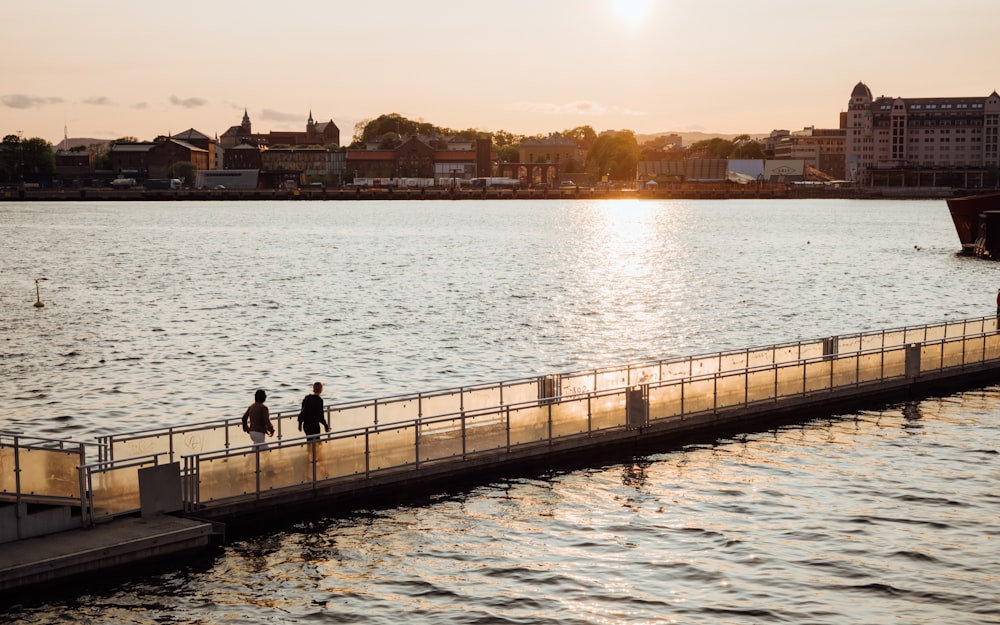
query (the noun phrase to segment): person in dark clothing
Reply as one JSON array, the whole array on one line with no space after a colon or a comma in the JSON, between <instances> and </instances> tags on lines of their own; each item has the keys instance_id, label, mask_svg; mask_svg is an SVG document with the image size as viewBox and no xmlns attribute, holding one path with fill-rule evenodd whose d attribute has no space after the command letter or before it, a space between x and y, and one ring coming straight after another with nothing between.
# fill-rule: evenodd
<instances>
[{"instance_id":1,"label":"person in dark clothing","mask_svg":"<svg viewBox=\"0 0 1000 625\"><path fill-rule=\"evenodd\" d=\"M320 432L320 424L324 427L326 432L330 432L330 427L326 420L325 415L323 401L320 395L323 390L323 386L321 382L315 382L313 385L313 393L306 396L302 401L302 406L298 418L298 429L311 437L317 436Z\"/></svg>"}]
</instances>

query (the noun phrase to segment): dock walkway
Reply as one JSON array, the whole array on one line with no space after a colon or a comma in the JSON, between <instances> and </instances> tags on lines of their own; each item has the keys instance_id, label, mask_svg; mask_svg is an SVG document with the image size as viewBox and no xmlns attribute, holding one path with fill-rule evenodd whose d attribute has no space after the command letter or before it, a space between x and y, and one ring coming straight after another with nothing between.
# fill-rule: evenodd
<instances>
[{"instance_id":1,"label":"dock walkway","mask_svg":"<svg viewBox=\"0 0 1000 625\"><path fill-rule=\"evenodd\" d=\"M989 383L1000 369L1000 335L996 317L984 317L582 371L329 406L326 417L344 428L310 439L297 435L293 413L275 413L278 436L266 445L249 445L236 420L224 420L103 437L97 446L97 460L88 461L94 445L44 440L0 432L0 518L3 522L0 555L0 590L186 551L209 544L214 522L238 525L248 520L308 509L329 513L348 511L361 502L444 483L450 484L517 467L585 458L610 450L637 450L697 436L708 438L736 429L751 429L776 419L798 419L954 386ZM66 512L66 501L79 501L75 511ZM169 519L188 523L175 528ZM39 536L43 525L51 535Z\"/></svg>"}]
</instances>

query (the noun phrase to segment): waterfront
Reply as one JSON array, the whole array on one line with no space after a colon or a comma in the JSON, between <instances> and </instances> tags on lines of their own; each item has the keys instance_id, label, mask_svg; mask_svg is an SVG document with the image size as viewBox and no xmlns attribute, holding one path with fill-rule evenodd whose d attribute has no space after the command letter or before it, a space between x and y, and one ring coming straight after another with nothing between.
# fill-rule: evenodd
<instances>
[{"instance_id":1,"label":"waterfront","mask_svg":"<svg viewBox=\"0 0 1000 625\"><path fill-rule=\"evenodd\" d=\"M257 385L269 389L272 409L293 408L314 377L330 382L328 401L377 396L602 365L989 314L996 289L995 265L954 255L959 246L943 201L532 202L477 202L0 205L3 236L2 382L10 427L43 435L76 437L240 414ZM885 622L985 622L995 617L997 566L980 544L997 535L997 387L952 398L915 403L591 469L503 480L429 502L312 521L232 543L216 559L193 568L15 610L12 622L51 622L58 613L83 622L289 622L308 617L343 622L393 622L406 613L428 622ZM34 277L40 276L44 309L33 309Z\"/></svg>"}]
</instances>

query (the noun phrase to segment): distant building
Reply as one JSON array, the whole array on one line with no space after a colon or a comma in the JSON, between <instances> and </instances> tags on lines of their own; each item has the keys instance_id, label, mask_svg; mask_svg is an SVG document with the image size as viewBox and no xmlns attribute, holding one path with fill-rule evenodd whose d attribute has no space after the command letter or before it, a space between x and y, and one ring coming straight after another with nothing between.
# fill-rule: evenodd
<instances>
[{"instance_id":1,"label":"distant building","mask_svg":"<svg viewBox=\"0 0 1000 625\"><path fill-rule=\"evenodd\" d=\"M88 149L82 150L56 150L54 154L55 160L55 172L57 177L66 182L87 180L94 175L96 157L94 152Z\"/></svg>"},{"instance_id":2,"label":"distant building","mask_svg":"<svg viewBox=\"0 0 1000 625\"><path fill-rule=\"evenodd\" d=\"M276 188L290 182L299 185L314 181L337 186L341 183L345 167L345 153L321 147L285 147L266 149L259 152L262 183L266 188Z\"/></svg>"},{"instance_id":3,"label":"distant building","mask_svg":"<svg viewBox=\"0 0 1000 625\"><path fill-rule=\"evenodd\" d=\"M219 141L223 148L228 149L241 144L249 144L262 148L278 146L305 146L309 145L329 147L340 147L340 130L332 120L318 123L314 120L310 110L304 131L271 131L265 134L253 132L251 122L246 109L241 124L228 129L219 137Z\"/></svg>"},{"instance_id":4,"label":"distant building","mask_svg":"<svg viewBox=\"0 0 1000 625\"><path fill-rule=\"evenodd\" d=\"M546 137L537 139L528 139L522 142L518 148L520 163L552 163L561 166L564 170L570 162L574 163L581 169L586 155L576 144L559 133L553 133Z\"/></svg>"},{"instance_id":5,"label":"distant building","mask_svg":"<svg viewBox=\"0 0 1000 625\"><path fill-rule=\"evenodd\" d=\"M438 149L430 145L431 139L414 135L400 143L394 149L370 150L347 150L346 168L359 178L420 178L438 181L455 179L460 180L492 175L492 150L488 139L478 139L474 150Z\"/></svg>"},{"instance_id":6,"label":"distant building","mask_svg":"<svg viewBox=\"0 0 1000 625\"><path fill-rule=\"evenodd\" d=\"M228 170L249 170L254 169L259 170L262 166L261 150L258 146L246 143L223 150L223 169Z\"/></svg>"},{"instance_id":7,"label":"distant building","mask_svg":"<svg viewBox=\"0 0 1000 625\"><path fill-rule=\"evenodd\" d=\"M114 143L109 150L112 172L117 176L134 178L138 181L167 178L170 168L177 162L191 162L197 170L209 170L209 150L170 138L164 138L153 142L125 143Z\"/></svg>"},{"instance_id":8,"label":"distant building","mask_svg":"<svg viewBox=\"0 0 1000 625\"><path fill-rule=\"evenodd\" d=\"M814 127L807 127L800 131L790 132L786 130L775 130L765 143L766 148L777 160L803 160L805 164L826 174L833 179L846 180L845 157L846 129L818 129Z\"/></svg>"},{"instance_id":9,"label":"distant building","mask_svg":"<svg viewBox=\"0 0 1000 625\"><path fill-rule=\"evenodd\" d=\"M208 164L206 169L217 169L216 158L216 140L192 128L178 134L172 135L170 138L205 150L208 157Z\"/></svg>"},{"instance_id":10,"label":"distant building","mask_svg":"<svg viewBox=\"0 0 1000 625\"><path fill-rule=\"evenodd\" d=\"M1000 165L1000 95L995 91L985 97L904 98L880 96L874 99L868 86L860 81L851 92L846 120L845 169L847 178L866 184L882 186L947 186L973 188L984 187Z\"/></svg>"}]
</instances>

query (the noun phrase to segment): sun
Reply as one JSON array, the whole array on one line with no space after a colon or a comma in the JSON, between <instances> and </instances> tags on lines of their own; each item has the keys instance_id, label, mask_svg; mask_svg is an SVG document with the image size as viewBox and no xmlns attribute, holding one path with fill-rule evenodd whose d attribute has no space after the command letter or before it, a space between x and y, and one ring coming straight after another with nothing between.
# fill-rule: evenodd
<instances>
[{"instance_id":1,"label":"sun","mask_svg":"<svg viewBox=\"0 0 1000 625\"><path fill-rule=\"evenodd\" d=\"M649 12L651 0L610 0L613 9L618 18L624 25L634 28L641 24Z\"/></svg>"}]
</instances>

